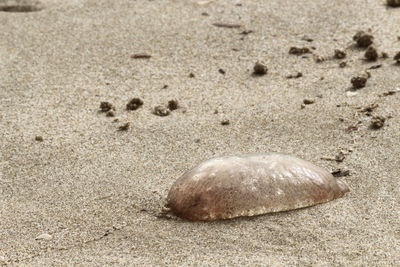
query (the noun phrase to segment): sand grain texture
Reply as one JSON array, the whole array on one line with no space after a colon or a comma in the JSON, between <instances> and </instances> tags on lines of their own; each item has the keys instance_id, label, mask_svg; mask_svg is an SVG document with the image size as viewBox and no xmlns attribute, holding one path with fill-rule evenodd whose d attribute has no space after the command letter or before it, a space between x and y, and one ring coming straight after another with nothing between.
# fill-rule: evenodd
<instances>
[{"instance_id":1,"label":"sand grain texture","mask_svg":"<svg viewBox=\"0 0 400 267\"><path fill-rule=\"evenodd\" d=\"M171 0L165 1L45 0L43 10L36 12L0 13L0 264L33 266L81 264L85 266L108 265L172 266L184 263L188 265L284 266L293 265L348 265L395 266L400 260L400 180L399 93L382 97L378 96L400 87L400 67L390 59L370 63L362 61L364 51L350 46L356 31L372 29L375 47L393 57L398 50L400 9L386 7L385 1L276 0L236 2L221 0L198 6L195 1ZM261 152L278 152L295 155L327 169L348 168L352 175L340 178L352 189L344 198L310 208L276 214L209 223L193 223L175 219L165 220L156 217L173 182L190 167L209 158L227 155ZM315 55L331 57L335 49L346 50L347 67L338 68L339 60L313 61L313 55L295 56L287 53L293 47L316 47ZM383 67L373 70L366 86L355 93L345 94L353 77L378 62ZM370 118L356 108L379 103L372 115L391 117L379 130L369 130ZM178 100L181 107L164 117L152 115L152 107L167 104L170 99ZM115 106L118 123L98 111L102 101L108 101ZM252 69L257 60L268 66L268 74L258 77L252 76ZM127 102L136 96L145 102L139 110L125 111ZM336 155L342 149L352 150L342 163L320 159ZM216 28L213 23L241 24L240 28ZM304 77L286 80L287 74L301 71ZM132 59L131 55L141 53L152 55L147 59ZM315 99L315 103L300 109L305 98ZM128 131L118 131L118 126L130 122ZM41 234L51 235L50 240L35 240ZM253 30L250 35L239 34L245 30ZM221 120L229 120L229 125L221 125ZM35 136L42 136L43 142L36 141ZM312 38L313 42L304 41L304 36Z\"/></svg>"}]
</instances>

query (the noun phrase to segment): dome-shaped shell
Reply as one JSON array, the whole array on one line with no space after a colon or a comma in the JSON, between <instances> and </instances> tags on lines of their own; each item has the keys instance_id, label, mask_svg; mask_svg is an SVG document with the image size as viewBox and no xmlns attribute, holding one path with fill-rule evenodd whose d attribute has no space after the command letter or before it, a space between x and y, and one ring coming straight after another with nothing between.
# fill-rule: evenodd
<instances>
[{"instance_id":1,"label":"dome-shaped shell","mask_svg":"<svg viewBox=\"0 0 400 267\"><path fill-rule=\"evenodd\" d=\"M332 200L340 197L349 191L347 185L333 177L331 173L307 161L291 156L274 153L233 156L210 159L198 165L181 176L173 185L168 195L166 207L174 214L185 219L208 221L232 218L242 216L251 216L300 208L314 205Z\"/></svg>"}]
</instances>

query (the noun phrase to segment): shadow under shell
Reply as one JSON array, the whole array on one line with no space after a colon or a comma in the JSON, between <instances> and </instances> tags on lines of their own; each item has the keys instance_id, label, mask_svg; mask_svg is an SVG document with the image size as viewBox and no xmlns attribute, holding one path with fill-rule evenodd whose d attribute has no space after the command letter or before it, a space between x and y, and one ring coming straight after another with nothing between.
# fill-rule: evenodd
<instances>
[{"instance_id":1,"label":"shadow under shell","mask_svg":"<svg viewBox=\"0 0 400 267\"><path fill-rule=\"evenodd\" d=\"M346 184L338 180L325 170L307 161L292 156L275 153L258 154L224 157L211 159L201 163L181 176L173 185L168 194L166 207L175 215L192 221L209 221L221 219L226 219L243 216L253 216L268 213L284 211L306 207L329 201L343 196L349 189Z\"/></svg>"}]
</instances>

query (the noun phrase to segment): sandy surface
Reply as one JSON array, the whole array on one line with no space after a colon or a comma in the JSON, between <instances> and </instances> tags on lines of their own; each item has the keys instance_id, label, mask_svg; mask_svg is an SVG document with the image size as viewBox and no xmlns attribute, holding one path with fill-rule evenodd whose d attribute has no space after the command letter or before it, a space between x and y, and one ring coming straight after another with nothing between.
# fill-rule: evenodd
<instances>
[{"instance_id":1,"label":"sandy surface","mask_svg":"<svg viewBox=\"0 0 400 267\"><path fill-rule=\"evenodd\" d=\"M400 88L400 66L394 65L393 56L400 48L400 9L386 7L383 0L332 1L328 0L215 1L205 5L183 0L130 1L82 0L64 1L46 0L42 11L26 13L0 12L0 264L39 266L81 264L86 266L103 265L249 265L333 265L396 266L400 260L400 124L399 109L400 93L381 97L382 93ZM175 219L165 220L156 217L172 184L184 171L202 161L215 156L269 151L280 152L299 156L331 171L338 168L350 170L351 175L340 178L350 186L351 192L341 199L309 208L283 213L208 223L196 223ZM371 63L363 61L363 51L352 47L352 37L358 30L372 31L378 50L387 52L391 58ZM352 94L347 93L351 78L371 66L382 63L382 68L370 70L372 76L365 87ZM388 117L384 127L378 130L369 129L371 117L357 109L375 103L379 105L371 114ZM153 107L165 104L172 99L178 100L181 107L164 118L151 113ZM313 54L329 59L317 64L310 53L304 57L287 54L291 46L314 46ZM116 118L110 118L99 112L100 101L109 101L116 106ZM259 60L268 66L268 74L261 77L251 77L252 66ZM126 104L133 97L140 97L145 104L136 111L125 111ZM344 60L331 59L334 49L344 49L348 55ZM343 162L327 161L323 157L335 157L342 149L347 154ZM241 28L217 28L213 23L239 23ZM131 59L134 53L152 54L151 59ZM304 98L314 99L316 103L300 108ZM298 71L304 76L294 80L285 77ZM118 127L127 122L131 123L128 131L118 131ZM35 240L42 234L50 235L50 240ZM347 68L338 68L341 61L347 61ZM221 120L230 120L230 125L221 125ZM35 136L43 136L43 142L35 141ZM312 43L302 40L304 36L312 38ZM353 125L359 125L349 132L345 129ZM248 35L240 34L245 30L253 30Z\"/></svg>"}]
</instances>

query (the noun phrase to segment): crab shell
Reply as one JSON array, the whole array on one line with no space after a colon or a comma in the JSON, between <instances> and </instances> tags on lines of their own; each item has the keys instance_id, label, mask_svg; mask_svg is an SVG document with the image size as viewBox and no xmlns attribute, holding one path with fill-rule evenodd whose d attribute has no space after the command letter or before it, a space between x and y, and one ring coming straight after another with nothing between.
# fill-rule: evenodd
<instances>
[{"instance_id":1,"label":"crab shell","mask_svg":"<svg viewBox=\"0 0 400 267\"><path fill-rule=\"evenodd\" d=\"M175 215L185 219L196 221L210 221L245 216L253 216L263 214L291 210L311 206L329 201L343 196L349 189L346 184L338 180L325 170L307 161L292 156L275 153L257 154L214 158L201 163L197 166L183 174L173 185L168 194L166 207Z\"/></svg>"}]
</instances>

